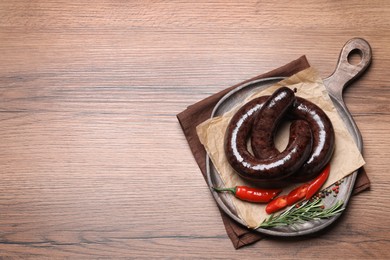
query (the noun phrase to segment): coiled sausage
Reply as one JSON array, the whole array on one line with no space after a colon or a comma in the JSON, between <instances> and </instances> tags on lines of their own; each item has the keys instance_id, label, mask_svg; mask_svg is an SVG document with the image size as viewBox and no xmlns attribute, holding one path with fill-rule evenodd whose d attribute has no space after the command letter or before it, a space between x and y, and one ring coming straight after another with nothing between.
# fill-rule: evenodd
<instances>
[{"instance_id":1,"label":"coiled sausage","mask_svg":"<svg viewBox=\"0 0 390 260\"><path fill-rule=\"evenodd\" d=\"M284 183L306 181L315 177L330 160L334 149L335 138L332 123L325 113L317 106L308 100L295 96L292 90L282 87L271 96L263 96L252 100L245 104L231 119L227 128L225 139L225 151L228 161L238 174L245 179L261 184L269 183L269 186L280 186L283 179ZM277 127L281 120L290 118L293 122L290 128L290 136L289 143L284 151L280 152L275 148L273 140ZM247 141L250 136L253 155L248 151ZM259 167L265 163L269 166ZM306 151L310 145L310 153ZM296 146L298 150L291 148ZM253 169L264 169L259 171Z\"/></svg>"},{"instance_id":2,"label":"coiled sausage","mask_svg":"<svg viewBox=\"0 0 390 260\"><path fill-rule=\"evenodd\" d=\"M279 88L270 98L260 98L253 101L239 110L231 120L226 134L225 147L228 162L236 171L240 175L244 178L262 184L276 184L281 180L291 175L299 169L307 159L311 152L312 138L311 131L307 123L303 120L297 120L293 122L290 128L290 136L289 143L284 151L271 157L258 158L251 154L247 148L247 141L252 132L266 133L274 131L285 113L292 107L296 100L293 91L287 88ZM253 127L254 114L260 120L256 127ZM262 142L265 140L258 140Z\"/></svg>"}]
</instances>

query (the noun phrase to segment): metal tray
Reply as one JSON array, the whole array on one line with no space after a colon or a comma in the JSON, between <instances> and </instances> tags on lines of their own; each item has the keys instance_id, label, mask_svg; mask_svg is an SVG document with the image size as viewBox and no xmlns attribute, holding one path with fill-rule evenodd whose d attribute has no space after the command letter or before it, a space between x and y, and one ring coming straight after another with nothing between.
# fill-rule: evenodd
<instances>
[{"instance_id":1,"label":"metal tray","mask_svg":"<svg viewBox=\"0 0 390 260\"><path fill-rule=\"evenodd\" d=\"M356 125L343 100L342 94L345 87L353 80L363 73L370 64L371 60L371 49L368 43L364 39L358 38L353 38L346 43L342 49L340 55L334 74L323 80L333 103L337 111L345 123L348 130L353 137L360 151L362 150L362 137ZM241 102L247 97L254 93L262 90L284 79L284 77L275 77L251 81L239 86L224 96L216 105L212 113L211 117L219 116L230 110L232 107ZM339 214L331 218L312 221L292 226L277 227L265 229L266 228L259 228L255 231L270 235L287 237L311 234L321 230L333 223L341 215ZM334 205L339 199L344 201L343 207L346 207L352 193L357 173L357 171L346 177L340 186L337 197L327 196L322 200L326 208ZM228 215L240 224L245 225L244 221L239 217L229 194L212 192L213 195L219 207ZM206 157L207 177L209 187L217 186L222 187L223 183L209 156ZM360 64L349 64L348 57L354 53L358 53L361 58Z\"/></svg>"}]
</instances>

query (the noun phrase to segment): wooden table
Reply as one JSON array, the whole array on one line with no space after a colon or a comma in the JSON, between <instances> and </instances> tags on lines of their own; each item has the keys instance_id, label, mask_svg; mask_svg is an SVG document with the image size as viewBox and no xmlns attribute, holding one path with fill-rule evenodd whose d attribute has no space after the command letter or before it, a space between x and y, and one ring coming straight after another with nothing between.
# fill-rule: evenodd
<instances>
[{"instance_id":1,"label":"wooden table","mask_svg":"<svg viewBox=\"0 0 390 260\"><path fill-rule=\"evenodd\" d=\"M0 194L0 257L43 258L116 258L120 257L143 258L305 258L384 259L390 257L389 174L390 79L388 70L390 66L390 2L385 0L365 1L204 1L9 1L0 2L0 159L1 171ZM368 71L345 92L346 102L363 135L366 169L372 181L371 189L353 198L342 218L328 231L312 238L289 240L269 238L250 246L235 251L226 234L216 205L194 160L176 117L187 106L229 86L282 65L304 54L324 78L333 72L340 50L346 41L354 37L362 37L370 43L373 51L373 62Z\"/></svg>"}]
</instances>

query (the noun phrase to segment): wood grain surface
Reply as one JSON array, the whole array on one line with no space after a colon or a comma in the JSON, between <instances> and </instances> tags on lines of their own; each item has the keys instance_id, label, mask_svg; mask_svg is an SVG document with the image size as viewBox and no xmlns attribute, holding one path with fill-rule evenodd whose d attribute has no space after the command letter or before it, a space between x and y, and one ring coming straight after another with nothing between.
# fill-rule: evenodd
<instances>
[{"instance_id":1,"label":"wood grain surface","mask_svg":"<svg viewBox=\"0 0 390 260\"><path fill-rule=\"evenodd\" d=\"M384 0L364 1L298 0L288 1L157 1L153 0L133 1L42 1L2 0L0 4L0 229L0 257L23 258L206 258L235 258L280 259L303 258L390 259L390 183L389 173L390 79L388 70L390 66L390 2ZM372 182L371 189L353 198L339 222L329 230L310 238L298 239L267 238L250 246L235 251L225 232L217 207L193 158L176 117L186 107L229 86L280 66L302 55L325 77L333 72L341 47L352 37L362 37L370 43L373 51L373 62L368 71L345 91L345 100L362 133L367 172Z\"/></svg>"}]
</instances>

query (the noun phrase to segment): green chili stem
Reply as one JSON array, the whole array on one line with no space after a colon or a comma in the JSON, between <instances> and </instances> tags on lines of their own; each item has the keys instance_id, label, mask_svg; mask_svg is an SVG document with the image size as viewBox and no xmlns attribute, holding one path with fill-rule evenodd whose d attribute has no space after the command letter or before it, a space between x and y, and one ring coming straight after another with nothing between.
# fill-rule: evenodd
<instances>
[{"instance_id":1,"label":"green chili stem","mask_svg":"<svg viewBox=\"0 0 390 260\"><path fill-rule=\"evenodd\" d=\"M213 187L213 190L217 192L222 192L227 191L233 193L231 194L236 194L236 187L232 188L219 188Z\"/></svg>"}]
</instances>

